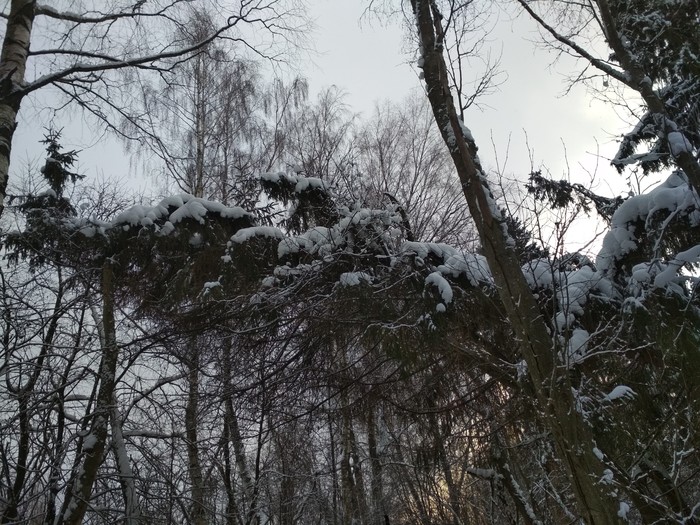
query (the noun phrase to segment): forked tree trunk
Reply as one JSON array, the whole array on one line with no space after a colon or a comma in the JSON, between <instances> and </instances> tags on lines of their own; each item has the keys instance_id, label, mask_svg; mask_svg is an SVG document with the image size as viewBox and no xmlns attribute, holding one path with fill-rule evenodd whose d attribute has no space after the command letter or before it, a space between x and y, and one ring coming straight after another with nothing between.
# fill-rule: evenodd
<instances>
[{"instance_id":1,"label":"forked tree trunk","mask_svg":"<svg viewBox=\"0 0 700 525\"><path fill-rule=\"evenodd\" d=\"M16 119L23 96L17 89L23 84L35 11L36 0L12 0L0 57L0 216L2 215L7 188L10 159L13 135L16 128Z\"/></svg>"},{"instance_id":2,"label":"forked tree trunk","mask_svg":"<svg viewBox=\"0 0 700 525\"><path fill-rule=\"evenodd\" d=\"M500 214L496 208L476 154L476 146L471 136L458 118L448 83L448 71L443 55L444 36L441 17L434 0L411 0L420 40L427 93L437 125L453 159L472 216L477 226L482 246L507 316L519 343L545 424L549 430L567 470L582 518L589 524L604 525L620 523L616 503L601 482L604 466L593 453L594 444L590 430L576 409L567 373L556 361L557 349L508 240Z\"/></svg>"}]
</instances>

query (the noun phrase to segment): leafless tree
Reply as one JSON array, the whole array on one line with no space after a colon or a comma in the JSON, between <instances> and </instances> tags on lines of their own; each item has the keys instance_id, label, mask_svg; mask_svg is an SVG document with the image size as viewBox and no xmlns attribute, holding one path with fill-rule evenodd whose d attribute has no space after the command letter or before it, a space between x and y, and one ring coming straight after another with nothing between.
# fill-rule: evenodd
<instances>
[{"instance_id":1,"label":"leafless tree","mask_svg":"<svg viewBox=\"0 0 700 525\"><path fill-rule=\"evenodd\" d=\"M400 104L388 103L377 106L374 113L361 127L357 134L358 159L357 167L364 198L368 205L380 207L383 200L398 206L406 213L414 240L430 242L446 242L455 246L468 246L473 240L473 228L466 205L458 187L458 183L452 172L453 166L436 129L432 115L423 97L413 95Z\"/></svg>"},{"instance_id":2,"label":"leafless tree","mask_svg":"<svg viewBox=\"0 0 700 525\"><path fill-rule=\"evenodd\" d=\"M177 63L197 55L207 46L219 38L235 41L259 55L280 58L277 42L301 38L304 21L301 5L295 1L270 0L265 2L240 1L225 7L217 6L217 19L196 35L188 33L188 23L193 13L205 11L210 4L206 1L195 4L178 1L136 2L125 1L112 4L106 9L102 2L86 2L77 9L70 3L48 6L33 0L13 0L2 17L5 21L5 33L0 60L0 193L0 201L4 201L12 147L12 139L23 98L50 85L60 94L113 127L117 125L113 115L129 117L129 103L119 99L124 95L124 79L114 73L131 70L149 71L155 74L165 74Z\"/></svg>"}]
</instances>

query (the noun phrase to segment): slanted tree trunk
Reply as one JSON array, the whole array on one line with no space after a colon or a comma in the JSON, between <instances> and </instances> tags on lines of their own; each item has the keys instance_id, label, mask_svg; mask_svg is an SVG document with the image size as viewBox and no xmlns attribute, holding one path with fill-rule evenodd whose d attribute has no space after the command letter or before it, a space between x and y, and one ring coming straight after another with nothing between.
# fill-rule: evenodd
<instances>
[{"instance_id":1,"label":"slanted tree trunk","mask_svg":"<svg viewBox=\"0 0 700 525\"><path fill-rule=\"evenodd\" d=\"M234 440L231 421L235 416L232 399L232 387L231 354L233 347L230 337L224 346L222 354L222 381L221 388L224 393L224 411L222 438L223 444L224 464L222 470L222 476L227 498L225 513L226 525L235 525L243 522L237 499L234 476L234 462L238 463L238 452L242 452L243 448L241 444L234 445L234 458L231 457L232 444ZM246 469L245 476L249 479L249 475ZM238 432L237 440L240 440L240 432Z\"/></svg>"},{"instance_id":2,"label":"slanted tree trunk","mask_svg":"<svg viewBox=\"0 0 700 525\"><path fill-rule=\"evenodd\" d=\"M7 186L13 135L16 128L16 119L23 96L18 89L24 82L26 66L35 11L36 0L12 0L0 57L0 217L3 212Z\"/></svg>"},{"instance_id":3,"label":"slanted tree trunk","mask_svg":"<svg viewBox=\"0 0 700 525\"><path fill-rule=\"evenodd\" d=\"M232 447L234 456L233 460L243 489L242 498L243 504L239 505L235 498L234 488L232 480L227 487L228 495L228 506L227 517L232 523L234 514L238 523L252 523L254 518L257 514L256 503L257 498L255 484L248 465L248 461L246 456L245 443L242 436L231 390L233 383L231 355L234 350L230 338L224 347L223 364L223 377L224 383L223 388L227 389L224 404L224 435L227 441L226 446L227 462L230 462L230 452ZM244 509L248 508L248 515L244 517ZM226 468L232 470L230 466Z\"/></svg>"},{"instance_id":4,"label":"slanted tree trunk","mask_svg":"<svg viewBox=\"0 0 700 525\"><path fill-rule=\"evenodd\" d=\"M442 25L443 17L433 0L411 0L420 40L427 94L432 107L435 119L454 162L470 212L476 224L482 246L507 316L518 340L544 421L553 438L560 456L567 470L582 518L589 524L602 525L620 523L621 519L617 516L617 505L604 486L599 483L605 467L593 453L594 443L590 429L576 410L567 371L556 364L557 349L519 265L503 223L476 155L476 145L470 133L457 116L448 81L448 73L443 54L444 35Z\"/></svg>"}]
</instances>

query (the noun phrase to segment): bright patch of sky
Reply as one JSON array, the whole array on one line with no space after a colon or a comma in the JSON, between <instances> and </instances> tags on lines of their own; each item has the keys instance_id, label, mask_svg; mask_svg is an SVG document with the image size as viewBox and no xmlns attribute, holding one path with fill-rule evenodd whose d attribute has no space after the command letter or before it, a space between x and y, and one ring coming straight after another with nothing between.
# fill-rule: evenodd
<instances>
[{"instance_id":1,"label":"bright patch of sky","mask_svg":"<svg viewBox=\"0 0 700 525\"><path fill-rule=\"evenodd\" d=\"M615 138L626 128L610 107L592 97L580 84L565 95L566 86L565 76L580 71L585 65L566 56L553 64L555 56L537 45L539 38L534 23L527 19L502 12L493 15L494 29L487 39L492 57L500 56L504 81L496 91L479 100L481 108L471 108L465 118L480 147L480 156L486 164L495 167L496 156L491 143L492 137L501 165L505 160L510 142L510 159L505 171L526 176L530 169L530 156L526 144L533 150L534 169L546 165L554 178L567 176L566 152L573 177L580 179L599 165L599 176L617 176L607 162L617 149ZM421 85L416 72L410 65L413 56L408 52L400 15L395 15L389 23L383 23L365 13L367 2L339 2L335 0L317 0L312 11L316 15L317 29L315 41L319 55L313 58L314 65L307 72L313 91L334 84L347 91L347 101L353 110L370 115L376 102L387 99L399 102L413 90L419 89Z\"/></svg>"},{"instance_id":2,"label":"bright patch of sky","mask_svg":"<svg viewBox=\"0 0 700 525\"><path fill-rule=\"evenodd\" d=\"M491 15L493 27L484 50L501 59L502 81L498 89L480 99L479 106L468 109L465 119L479 146L482 163L489 171L498 169L507 177L523 181L531 171L540 169L554 179L567 179L587 185L603 195L627 194L626 182L609 163L617 149L617 137L631 126L622 121L611 106L597 99L581 84L574 85L567 93L568 79L582 71L586 64L565 55L560 57L543 48L535 22L511 12L500 11ZM366 15L367 2L339 2L335 0L317 0L312 10L317 16L316 48L320 52L307 72L313 92L333 83L347 91L347 101L351 108L367 116L371 114L376 103L386 99L399 102L413 91L421 88L421 82L411 62L414 58L406 43L402 17L396 14L388 24ZM573 249L595 250L600 240L587 245L602 230L596 221L580 220L576 229L584 235L568 236ZM605 91L604 79L599 78L595 87ZM549 229L552 243L557 234Z\"/></svg>"}]
</instances>

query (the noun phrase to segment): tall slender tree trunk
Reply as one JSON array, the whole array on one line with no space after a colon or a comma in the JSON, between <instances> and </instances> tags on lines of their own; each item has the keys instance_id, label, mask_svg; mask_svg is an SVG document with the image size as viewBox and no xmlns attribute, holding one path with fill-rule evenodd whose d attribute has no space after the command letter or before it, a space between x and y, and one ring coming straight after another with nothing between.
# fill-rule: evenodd
<instances>
[{"instance_id":1,"label":"tall slender tree trunk","mask_svg":"<svg viewBox=\"0 0 700 525\"><path fill-rule=\"evenodd\" d=\"M231 366L231 354L233 347L230 337L224 346L222 354L222 381L221 388L224 393L224 405L225 411L223 421L223 427L222 436L223 444L224 464L222 474L227 500L225 513L226 525L234 525L242 523L242 517L238 503L233 473L234 473L234 461L237 461L237 452L234 447L234 453L236 456L232 462L231 451L233 439L231 427L231 419L236 416L233 410L232 393L232 386L233 380ZM249 476L246 470L246 476Z\"/></svg>"},{"instance_id":2,"label":"tall slender tree trunk","mask_svg":"<svg viewBox=\"0 0 700 525\"><path fill-rule=\"evenodd\" d=\"M557 365L557 349L520 267L501 218L490 191L476 154L477 149L472 136L457 116L448 81L448 71L443 54L444 36L442 26L443 17L433 0L411 0L420 42L427 93L437 125L451 154L472 216L476 224L482 246L507 316L517 337L544 420L567 470L582 518L589 524L604 525L620 523L616 503L605 486L600 483L604 467L593 451L595 445L589 428L576 409L567 371Z\"/></svg>"},{"instance_id":3,"label":"tall slender tree trunk","mask_svg":"<svg viewBox=\"0 0 700 525\"><path fill-rule=\"evenodd\" d=\"M383 471L383 466L379 451L377 413L379 407L373 406L367 410L367 437L371 471L371 492L372 508L370 522L371 525L384 525L387 518L387 511L385 507L384 494Z\"/></svg>"},{"instance_id":4,"label":"tall slender tree trunk","mask_svg":"<svg viewBox=\"0 0 700 525\"><path fill-rule=\"evenodd\" d=\"M198 431L199 398L200 352L195 337L191 341L190 355L187 361L188 373L187 377L188 395L185 410L185 426L188 462L188 470L191 486L190 490L192 502L190 513L192 525L206 525L206 512L204 482L200 458Z\"/></svg>"},{"instance_id":5,"label":"tall slender tree trunk","mask_svg":"<svg viewBox=\"0 0 700 525\"><path fill-rule=\"evenodd\" d=\"M352 525L358 523L366 524L368 520L368 508L364 484L364 477L359 458L357 441L353 426L352 414L347 402L344 402L343 411L343 458L341 462L341 476L344 512L343 524Z\"/></svg>"},{"instance_id":6,"label":"tall slender tree trunk","mask_svg":"<svg viewBox=\"0 0 700 525\"><path fill-rule=\"evenodd\" d=\"M122 428L122 417L117 404L117 400L115 396L111 412L111 422L112 446L124 500L124 525L137 525L142 522L135 480L135 475L131 465L131 461L128 455Z\"/></svg>"},{"instance_id":7,"label":"tall slender tree trunk","mask_svg":"<svg viewBox=\"0 0 700 525\"><path fill-rule=\"evenodd\" d=\"M100 327L102 347L102 353L99 371L99 388L89 431L84 439L80 454L82 461L68 488L63 508L61 523L65 525L81 525L88 507L98 470L103 461L115 388L118 357L118 349L116 337L114 310L114 274L112 264L108 258L103 264L102 275L102 287L103 306Z\"/></svg>"},{"instance_id":8,"label":"tall slender tree trunk","mask_svg":"<svg viewBox=\"0 0 700 525\"><path fill-rule=\"evenodd\" d=\"M0 57L0 216L2 215L7 188L13 136L16 128L16 118L24 95L18 90L23 85L35 11L36 0L12 0Z\"/></svg>"},{"instance_id":9,"label":"tall slender tree trunk","mask_svg":"<svg viewBox=\"0 0 700 525\"><path fill-rule=\"evenodd\" d=\"M198 57L195 67L195 145L195 158L193 191L193 195L200 198L204 197L204 164L206 143L205 142L207 131L208 133L206 118L206 100L204 100L204 85L206 81L204 78L204 66Z\"/></svg>"}]
</instances>

